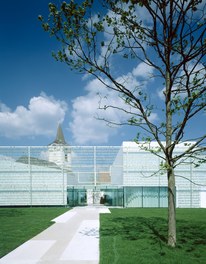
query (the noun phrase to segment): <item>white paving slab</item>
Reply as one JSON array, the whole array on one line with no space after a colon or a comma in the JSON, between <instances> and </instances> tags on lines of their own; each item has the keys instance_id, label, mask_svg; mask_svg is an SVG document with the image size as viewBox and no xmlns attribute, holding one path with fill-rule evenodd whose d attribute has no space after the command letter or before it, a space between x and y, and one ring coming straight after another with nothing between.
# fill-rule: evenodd
<instances>
[{"instance_id":1,"label":"white paving slab","mask_svg":"<svg viewBox=\"0 0 206 264\"><path fill-rule=\"evenodd\" d=\"M111 213L111 211L107 208L101 208L100 210L99 208L99 213L103 213L101 214L106 213Z\"/></svg>"},{"instance_id":2,"label":"white paving slab","mask_svg":"<svg viewBox=\"0 0 206 264\"><path fill-rule=\"evenodd\" d=\"M68 245L60 258L60 260L61 260L90 261L94 260L98 261L99 257L99 220L84 220L77 231L75 235L71 241Z\"/></svg>"},{"instance_id":3,"label":"white paving slab","mask_svg":"<svg viewBox=\"0 0 206 264\"><path fill-rule=\"evenodd\" d=\"M47 251L53 246L56 241L54 240L29 240L16 249L10 253L8 254L0 260L0 264L36 264Z\"/></svg>"},{"instance_id":4,"label":"white paving slab","mask_svg":"<svg viewBox=\"0 0 206 264\"><path fill-rule=\"evenodd\" d=\"M59 223L65 223L71 219L75 214L76 216L76 212L69 211L52 220L52 222Z\"/></svg>"}]
</instances>

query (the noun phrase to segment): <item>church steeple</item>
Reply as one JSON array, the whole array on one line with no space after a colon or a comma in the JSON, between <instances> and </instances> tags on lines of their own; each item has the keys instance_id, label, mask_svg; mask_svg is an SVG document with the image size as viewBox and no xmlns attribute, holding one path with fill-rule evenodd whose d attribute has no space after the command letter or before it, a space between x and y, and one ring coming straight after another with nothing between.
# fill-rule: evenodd
<instances>
[{"instance_id":1,"label":"church steeple","mask_svg":"<svg viewBox=\"0 0 206 264\"><path fill-rule=\"evenodd\" d=\"M68 145L65 140L63 132L60 124L59 123L57 130L56 138L54 142L53 143L53 144L64 145Z\"/></svg>"},{"instance_id":2,"label":"church steeple","mask_svg":"<svg viewBox=\"0 0 206 264\"><path fill-rule=\"evenodd\" d=\"M48 158L50 162L54 162L55 163L59 166L64 166L64 168L70 168L71 166L71 149L69 145L65 140L63 132L60 124L59 123L57 130L56 138L55 139L48 147Z\"/></svg>"},{"instance_id":3,"label":"church steeple","mask_svg":"<svg viewBox=\"0 0 206 264\"><path fill-rule=\"evenodd\" d=\"M66 141L65 140L63 132L60 124L59 123L57 130L56 139L49 145L66 145L64 146L68 145Z\"/></svg>"}]
</instances>

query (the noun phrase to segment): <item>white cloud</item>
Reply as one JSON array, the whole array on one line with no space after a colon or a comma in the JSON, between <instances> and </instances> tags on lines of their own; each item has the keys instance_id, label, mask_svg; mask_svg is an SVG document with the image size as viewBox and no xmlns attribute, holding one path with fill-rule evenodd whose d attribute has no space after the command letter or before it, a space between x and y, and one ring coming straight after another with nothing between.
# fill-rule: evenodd
<instances>
[{"instance_id":1,"label":"white cloud","mask_svg":"<svg viewBox=\"0 0 206 264\"><path fill-rule=\"evenodd\" d=\"M154 72L154 67L153 67L149 65L144 62L142 62L138 64L136 68L134 68L132 72L134 76L144 78L152 77L152 76Z\"/></svg>"},{"instance_id":2,"label":"white cloud","mask_svg":"<svg viewBox=\"0 0 206 264\"><path fill-rule=\"evenodd\" d=\"M189 96L188 95L187 89L189 88L192 92L192 89L197 89L195 90L199 91L204 87L204 83L206 78L206 72L205 68L203 64L199 63L197 65L193 62L189 62L189 63L185 65L185 67L187 70L187 75L186 72L182 69L184 68L180 69L179 78L179 83L177 82L173 87L173 91L172 95L173 97L177 95L179 97L183 99ZM162 89L158 89L157 92L158 97L163 101L165 100L165 96L164 94L166 90L166 89L164 86ZM200 82L197 88L193 84L193 82L194 78L200 79L199 80ZM189 83L187 83L187 82L189 78ZM188 87L186 87L187 84ZM201 82L201 86L200 84Z\"/></svg>"},{"instance_id":3,"label":"white cloud","mask_svg":"<svg viewBox=\"0 0 206 264\"><path fill-rule=\"evenodd\" d=\"M164 88L157 90L158 97L163 101L165 100L165 94L164 96L165 90L165 86Z\"/></svg>"},{"instance_id":4,"label":"white cloud","mask_svg":"<svg viewBox=\"0 0 206 264\"><path fill-rule=\"evenodd\" d=\"M10 108L3 103L0 102L0 112L9 112L12 110Z\"/></svg>"},{"instance_id":5,"label":"white cloud","mask_svg":"<svg viewBox=\"0 0 206 264\"><path fill-rule=\"evenodd\" d=\"M107 90L103 84L96 79L88 79L89 74L85 74L84 79L88 82L85 88L87 94L83 96L78 97L73 101L72 120L70 123L70 127L75 143L80 144L88 144L107 143L110 137L114 135L118 132L118 128L114 128L112 129L107 127L105 122L94 118L98 115L104 119L120 123L129 118L123 111L118 111L113 108L109 108L105 111L98 110L100 97L96 94L100 93L102 98L101 102L101 106L107 105L114 106L121 108L129 107L119 98L117 92L111 90ZM104 45L100 47L99 52L96 53L96 62L101 65L105 63L104 57L109 55L109 67L114 76L116 76L118 71L118 67L126 69L124 75L118 77L116 80L122 84L128 89L133 92L137 91L137 97L140 89L146 91L152 99L153 94L157 91L158 97L155 94L155 98L158 98L164 99L164 89L156 89L160 86L157 82L158 76L155 80L155 85L153 85L152 96L147 90L148 86L148 83L154 80L153 76L156 69L142 61L137 66L132 69L133 63L126 66L120 63L119 65L116 63L122 54L120 51L120 53L110 54L107 44L115 47L116 43L116 38L112 39L113 35L112 33L113 27L108 27L105 22L105 30L99 37L99 41L104 40ZM137 18L142 21L142 25L149 27L151 26L151 17L146 8L141 8L137 6L136 13ZM158 119L157 113L152 113L150 117L151 122ZM124 25L119 25L118 29L124 32L125 30ZM113 16L112 12L108 10L107 16ZM99 21L95 14L92 21ZM140 54L138 55L144 60L144 55ZM145 50L149 48L143 43ZM125 11L129 6L125 4ZM119 17L118 15L115 17L118 22ZM117 61L113 58L117 58Z\"/></svg>"},{"instance_id":6,"label":"white cloud","mask_svg":"<svg viewBox=\"0 0 206 264\"><path fill-rule=\"evenodd\" d=\"M114 136L118 131L119 126L108 127L105 122L96 118L95 117L119 124L127 122L129 118L129 114L114 108L116 107L127 110L129 112L135 110L130 108L130 106L125 104L125 103L119 96L117 92L111 89L107 89L104 84L97 79L93 79L87 82L85 89L88 93L84 96L77 97L72 103L72 122L70 122L70 129L72 133L75 144L81 145L90 144L105 144L109 141L110 137ZM126 88L134 91L140 84L135 76L130 72L124 75L117 78L117 81L125 85ZM157 116L154 112L150 117L151 122L157 118ZM115 107L110 107L105 110L99 109L100 105L102 109L105 106L113 106Z\"/></svg>"},{"instance_id":7,"label":"white cloud","mask_svg":"<svg viewBox=\"0 0 206 264\"><path fill-rule=\"evenodd\" d=\"M28 107L23 106L19 106L13 111L8 107L4 104L0 103L0 135L10 138L16 138L24 136L48 135L46 136L53 135L58 122L63 122L67 109L67 105L64 101L56 100L53 96L48 96L44 93L41 93L39 96L31 98Z\"/></svg>"},{"instance_id":8,"label":"white cloud","mask_svg":"<svg viewBox=\"0 0 206 264\"><path fill-rule=\"evenodd\" d=\"M108 142L110 136L116 134L116 129L110 128L102 121L95 118L97 111L98 113L99 101L100 99L98 95L93 93L95 91L91 91L85 96L81 96L76 98L73 102L73 107L72 116L73 120L70 124L70 128L73 135L74 140L78 145L85 144L103 144Z\"/></svg>"}]
</instances>

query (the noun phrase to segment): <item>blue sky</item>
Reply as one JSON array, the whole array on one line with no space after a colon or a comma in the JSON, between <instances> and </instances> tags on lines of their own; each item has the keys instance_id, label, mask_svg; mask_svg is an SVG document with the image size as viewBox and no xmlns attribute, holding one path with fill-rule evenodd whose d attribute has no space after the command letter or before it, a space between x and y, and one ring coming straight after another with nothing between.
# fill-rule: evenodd
<instances>
[{"instance_id":1,"label":"blue sky","mask_svg":"<svg viewBox=\"0 0 206 264\"><path fill-rule=\"evenodd\" d=\"M0 19L0 145L47 145L55 139L58 123L61 123L64 133L66 141L72 145L121 145L122 141L134 140L137 130L128 126L115 128L108 127L105 122L93 118L98 114L98 100L97 93L101 88L100 83L95 80L70 71L68 67L63 63L57 62L53 59L51 53L60 47L58 42L54 39L50 38L48 34L44 32L38 19L38 15L41 14L46 18L48 14L48 6L49 0L37 0L33 1L23 0L12 0L8 1L2 0L0 3L1 14ZM115 68L117 72L121 72L121 78L127 78L129 85L138 85L138 79L147 78L146 73L151 72L142 64L134 65L129 73L127 69L127 65L120 65ZM156 88L155 93L150 95L161 101L159 93L164 90L160 83L151 81L150 85ZM200 120L196 119L194 122L194 128L189 129L189 135L191 139L199 129ZM122 118L119 113L110 110L107 115L113 120L121 121ZM109 92L110 102L121 105L122 104L114 93ZM158 119L158 113L153 113L152 119Z\"/></svg>"},{"instance_id":2,"label":"blue sky","mask_svg":"<svg viewBox=\"0 0 206 264\"><path fill-rule=\"evenodd\" d=\"M108 128L104 122L94 119L95 109L87 113L91 116L78 121L74 124L74 118L72 115L75 101L78 108L78 97L80 103L84 101L84 96L86 96L88 108L92 108L92 102L87 98L88 92L84 89L88 82L82 80L82 75L70 71L67 66L54 60L51 55L53 50L57 50L59 44L46 33L42 29L37 17L41 14L47 17L49 0L38 0L34 1L22 0L11 0L9 1L0 1L0 8L1 12L0 21L0 126L0 145L47 145L55 138L58 122L62 122L62 126L67 142L73 145L120 145L123 140L132 140L135 136L135 129L131 132L126 127L117 129L112 128ZM83 122L80 129L78 122ZM92 123L94 123L94 128L92 128Z\"/></svg>"}]
</instances>

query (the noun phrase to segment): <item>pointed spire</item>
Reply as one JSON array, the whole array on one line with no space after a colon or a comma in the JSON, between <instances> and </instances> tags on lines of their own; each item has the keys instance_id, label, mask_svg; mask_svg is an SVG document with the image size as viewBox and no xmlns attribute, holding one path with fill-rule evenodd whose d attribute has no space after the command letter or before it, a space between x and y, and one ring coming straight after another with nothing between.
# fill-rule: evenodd
<instances>
[{"instance_id":1,"label":"pointed spire","mask_svg":"<svg viewBox=\"0 0 206 264\"><path fill-rule=\"evenodd\" d=\"M66 141L65 140L63 132L60 124L59 123L57 130L56 138L53 143L49 144L52 145L68 145Z\"/></svg>"}]
</instances>

